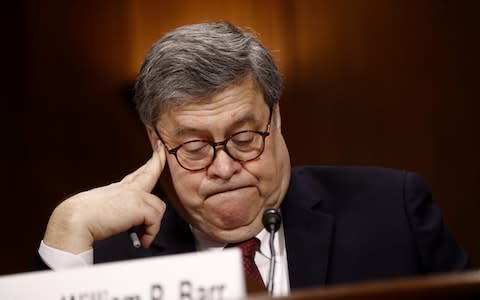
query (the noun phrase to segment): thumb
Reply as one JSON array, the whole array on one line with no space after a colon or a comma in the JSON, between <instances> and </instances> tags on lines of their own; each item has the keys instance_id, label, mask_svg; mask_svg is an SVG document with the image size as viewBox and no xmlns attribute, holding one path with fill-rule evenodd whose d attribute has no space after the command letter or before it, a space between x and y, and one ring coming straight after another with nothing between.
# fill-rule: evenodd
<instances>
[{"instance_id":1,"label":"thumb","mask_svg":"<svg viewBox=\"0 0 480 300\"><path fill-rule=\"evenodd\" d=\"M134 188L142 190L146 192L150 192L154 188L164 168L166 160L166 157L163 144L158 140L157 149L153 153L151 158L142 166L122 179L121 182L130 186Z\"/></svg>"}]
</instances>

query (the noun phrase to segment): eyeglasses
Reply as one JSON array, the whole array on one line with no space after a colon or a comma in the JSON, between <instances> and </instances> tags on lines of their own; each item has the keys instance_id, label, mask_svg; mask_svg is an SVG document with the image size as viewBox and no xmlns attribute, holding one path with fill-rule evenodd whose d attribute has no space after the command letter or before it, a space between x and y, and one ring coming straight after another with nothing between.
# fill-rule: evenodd
<instances>
[{"instance_id":1,"label":"eyeglasses","mask_svg":"<svg viewBox=\"0 0 480 300\"><path fill-rule=\"evenodd\" d=\"M222 146L229 157L236 161L242 162L246 162L254 160L261 156L264 151L265 143L265 138L270 134L269 130L272 116L272 109L270 109L269 119L265 131L244 130L233 134L224 140L219 142L198 139L185 142L174 148L169 149L163 140L160 136L156 127L154 129L157 135L167 149L167 152L175 157L180 166L189 171L198 171L206 168L212 164L216 156L217 146Z\"/></svg>"}]
</instances>

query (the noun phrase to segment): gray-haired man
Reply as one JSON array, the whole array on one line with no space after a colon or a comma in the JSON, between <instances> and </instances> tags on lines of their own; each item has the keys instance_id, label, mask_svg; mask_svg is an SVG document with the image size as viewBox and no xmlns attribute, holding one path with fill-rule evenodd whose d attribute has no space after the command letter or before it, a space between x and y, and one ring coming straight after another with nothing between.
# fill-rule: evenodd
<instances>
[{"instance_id":1,"label":"gray-haired man","mask_svg":"<svg viewBox=\"0 0 480 300\"><path fill-rule=\"evenodd\" d=\"M180 27L168 33L153 45L146 57L135 86L135 99L140 117L144 123L153 149L152 158L143 166L119 182L75 195L61 203L52 214L39 250L38 267L46 265L55 269L71 265L189 252L219 247L257 237L262 243L255 260L265 281L269 262L268 238L261 221L264 209L273 207L281 209L284 221L274 244L279 255L275 288L275 295L287 294L292 288L463 269L467 264L466 256L449 235L423 181L412 173L375 168L342 168L304 167L291 170L288 151L282 134L279 102L282 84L278 70L269 53L254 36L228 23L207 23ZM143 225L142 249L133 249L126 233L130 227ZM151 193L158 181L161 185L160 192Z\"/></svg>"}]
</instances>

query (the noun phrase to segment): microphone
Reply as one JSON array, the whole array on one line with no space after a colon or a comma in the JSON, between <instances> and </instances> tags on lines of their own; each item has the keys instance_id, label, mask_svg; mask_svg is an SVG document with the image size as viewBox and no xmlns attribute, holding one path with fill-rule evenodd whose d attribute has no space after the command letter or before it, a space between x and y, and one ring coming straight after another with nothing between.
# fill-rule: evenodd
<instances>
[{"instance_id":1,"label":"microphone","mask_svg":"<svg viewBox=\"0 0 480 300\"><path fill-rule=\"evenodd\" d=\"M264 227L270 234L270 239L269 244L271 255L269 270L269 274L267 286L269 294L273 296L274 277L276 257L274 245L274 237L276 232L280 228L281 222L281 216L279 208L269 208L264 211L262 220Z\"/></svg>"},{"instance_id":2,"label":"microphone","mask_svg":"<svg viewBox=\"0 0 480 300\"><path fill-rule=\"evenodd\" d=\"M264 226L267 231L271 233L275 233L280 227L281 223L281 217L280 210L277 208L269 208L264 211L262 220Z\"/></svg>"}]
</instances>

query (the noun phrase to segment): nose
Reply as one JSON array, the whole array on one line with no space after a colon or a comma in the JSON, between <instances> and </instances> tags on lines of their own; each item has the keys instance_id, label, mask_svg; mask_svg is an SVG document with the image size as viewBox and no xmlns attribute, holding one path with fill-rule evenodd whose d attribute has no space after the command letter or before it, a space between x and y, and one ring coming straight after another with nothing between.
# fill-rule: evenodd
<instances>
[{"instance_id":1,"label":"nose","mask_svg":"<svg viewBox=\"0 0 480 300\"><path fill-rule=\"evenodd\" d=\"M207 175L211 178L220 178L226 180L230 179L232 176L240 171L242 167L241 163L233 159L225 152L224 147L218 147L216 152L216 156L214 160L211 164L207 169Z\"/></svg>"}]
</instances>

